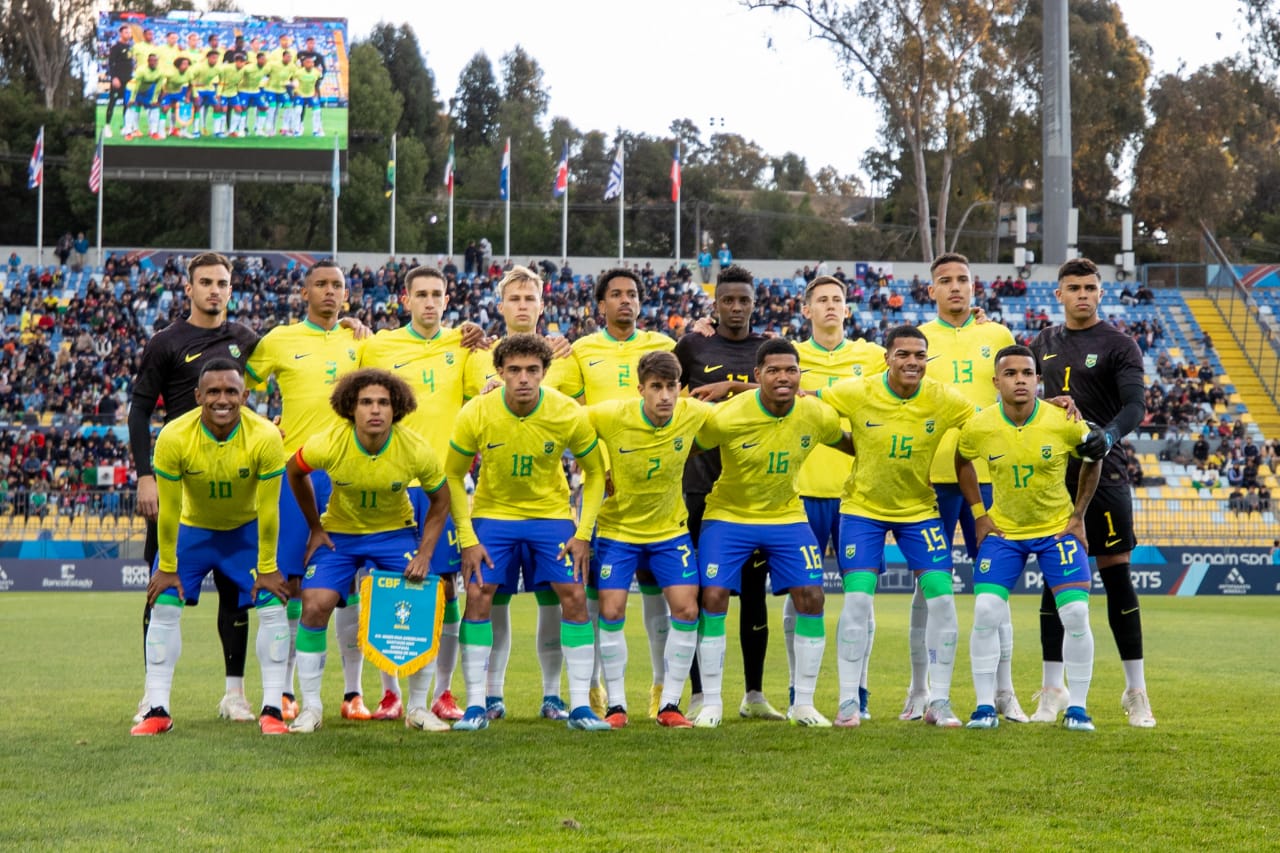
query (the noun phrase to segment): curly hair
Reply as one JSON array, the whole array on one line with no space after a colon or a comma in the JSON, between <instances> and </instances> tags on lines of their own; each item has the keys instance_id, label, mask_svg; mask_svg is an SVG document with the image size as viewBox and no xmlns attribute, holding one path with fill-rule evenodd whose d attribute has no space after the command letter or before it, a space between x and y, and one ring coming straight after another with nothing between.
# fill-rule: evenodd
<instances>
[{"instance_id":1,"label":"curly hair","mask_svg":"<svg viewBox=\"0 0 1280 853\"><path fill-rule=\"evenodd\" d=\"M545 371L550 366L553 356L550 346L542 337L531 333L522 333L509 336L502 341L494 348L492 361L495 368L501 368L508 358L515 356L537 356L541 361Z\"/></svg>"},{"instance_id":2,"label":"curly hair","mask_svg":"<svg viewBox=\"0 0 1280 853\"><path fill-rule=\"evenodd\" d=\"M372 368L363 368L344 375L337 383L330 397L331 406L336 413L345 420L354 421L354 415L360 394L367 387L377 385L384 387L389 393L393 415L392 422L397 424L404 416L417 409L417 401L411 388L402 378L387 370Z\"/></svg>"},{"instance_id":3,"label":"curly hair","mask_svg":"<svg viewBox=\"0 0 1280 853\"><path fill-rule=\"evenodd\" d=\"M623 278L628 279L635 284L638 295L642 300L644 296L644 288L639 275L635 272L627 268L617 267L608 270L601 274L595 287L594 296L597 303L602 302L608 291L608 285L614 278Z\"/></svg>"}]
</instances>

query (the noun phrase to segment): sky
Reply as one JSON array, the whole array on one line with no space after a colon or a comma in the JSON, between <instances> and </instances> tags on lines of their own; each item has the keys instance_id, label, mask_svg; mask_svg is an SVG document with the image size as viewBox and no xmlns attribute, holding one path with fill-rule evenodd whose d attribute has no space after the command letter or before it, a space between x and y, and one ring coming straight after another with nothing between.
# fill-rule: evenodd
<instances>
[{"instance_id":1,"label":"sky","mask_svg":"<svg viewBox=\"0 0 1280 853\"><path fill-rule=\"evenodd\" d=\"M256 14L348 17L351 37L363 37L380 21L411 24L423 47L443 102L455 94L460 71L476 52L486 52L499 75L499 58L518 43L540 63L550 95L550 115L567 117L580 131L625 129L661 137L678 117L691 119L708 139L712 132L735 132L757 143L769 156L794 151L805 158L811 175L830 163L842 174L865 175L860 164L866 151L875 145L879 117L873 103L845 85L831 48L808 38L808 29L798 15L747 10L736 0L648 0L642 3L606 3L572 0L536 5L510 0L371 4L369 13L340 0L248 0L242 5ZM1244 25L1234 0L1177 4L1177 14L1171 14L1169 0L1119 0L1129 30L1150 45L1154 73L1174 72L1182 61L1192 70L1237 51Z\"/></svg>"}]
</instances>

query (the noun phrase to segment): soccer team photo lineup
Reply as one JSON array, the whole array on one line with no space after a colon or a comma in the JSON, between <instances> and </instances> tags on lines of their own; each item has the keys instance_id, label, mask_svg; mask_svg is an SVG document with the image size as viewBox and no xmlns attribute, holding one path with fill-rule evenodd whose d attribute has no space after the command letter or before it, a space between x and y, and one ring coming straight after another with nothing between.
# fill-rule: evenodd
<instances>
[{"instance_id":1,"label":"soccer team photo lineup","mask_svg":"<svg viewBox=\"0 0 1280 853\"><path fill-rule=\"evenodd\" d=\"M148 520L144 690L130 734L160 735L207 712L172 699L182 651L183 615L212 577L228 680L217 714L275 736L318 733L327 718L403 721L410 730L476 732L512 716L539 716L573 730L605 732L643 723L669 728L719 728L736 715L816 729L901 724L977 729L1040 723L1086 733L1102 726L1156 727L1145 679L1141 614L1129 567L1136 540L1129 474L1121 442L1146 416L1143 356L1134 338L1102 319L1103 275L1087 258L1066 261L1053 284L1062 319L1018 343L1009 328L974 307L975 281L966 256L947 252L933 259L927 284L931 319L883 327L877 341L847 337L852 283L830 274L810 275L797 295L808 336L795 342L753 329L758 280L749 269L726 261L704 291L709 314L676 336L644 327L645 279L623 265L584 278L596 320L575 340L539 332L551 280L510 262L493 284L501 339L472 322L448 323L457 269L416 266L399 277L399 325L373 330L348 312L349 277L335 261L317 260L296 276L300 321L255 330L228 319L233 262L207 251L184 260L185 315L151 336L141 354L128 420L139 511ZM871 707L867 675L876 634L875 598L893 550L913 576L912 594L882 606L910 608L908 678L902 708ZM1027 714L1013 685L1013 622L1009 601L1032 560L1043 577L1038 638L1022 637L1018 655L1040 655L1042 673ZM1114 668L1109 643L1095 656L1095 577L1123 671L1124 694L1089 702L1096 656ZM771 595L781 597L788 694L764 693ZM534 649L542 677L540 707L507 703L508 661ZM951 690L966 639L975 708L953 708ZM535 636L512 631L511 605L531 592L538 619ZM244 689L251 612L262 697L253 703ZM953 545L973 561L973 596L955 596ZM382 695L367 703L361 689L366 658L380 671ZM623 632L629 614L642 617L648 661ZM725 682L727 656L742 657L743 690ZM628 703L627 676L647 686L640 708ZM740 609L737 650L725 631L730 606ZM257 403L278 393L280 415L264 418ZM900 654L900 637L880 637L880 654ZM828 651L835 656L836 685L820 677ZM340 697L325 668L342 671ZM331 623L339 660L329 661Z\"/></svg>"}]
</instances>

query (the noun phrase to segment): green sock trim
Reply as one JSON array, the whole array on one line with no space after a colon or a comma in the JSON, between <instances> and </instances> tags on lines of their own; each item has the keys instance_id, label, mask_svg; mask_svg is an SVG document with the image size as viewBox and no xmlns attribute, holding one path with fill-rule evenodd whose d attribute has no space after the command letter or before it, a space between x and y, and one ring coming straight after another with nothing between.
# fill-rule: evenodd
<instances>
[{"instance_id":1,"label":"green sock trim","mask_svg":"<svg viewBox=\"0 0 1280 853\"><path fill-rule=\"evenodd\" d=\"M443 619L444 623L451 624L459 622L461 617L457 599L446 600Z\"/></svg>"},{"instance_id":2,"label":"green sock trim","mask_svg":"<svg viewBox=\"0 0 1280 853\"><path fill-rule=\"evenodd\" d=\"M536 602L540 606L554 606L559 604L559 597L553 590L539 590L534 593Z\"/></svg>"},{"instance_id":3,"label":"green sock trim","mask_svg":"<svg viewBox=\"0 0 1280 853\"><path fill-rule=\"evenodd\" d=\"M625 618L614 621L607 620L602 617L599 620L599 627L601 631L620 632L625 628Z\"/></svg>"},{"instance_id":4,"label":"green sock trim","mask_svg":"<svg viewBox=\"0 0 1280 853\"><path fill-rule=\"evenodd\" d=\"M670 621L672 630L687 632L697 632L699 624L697 620L687 622L673 617Z\"/></svg>"},{"instance_id":5,"label":"green sock trim","mask_svg":"<svg viewBox=\"0 0 1280 853\"><path fill-rule=\"evenodd\" d=\"M482 621L464 620L461 624L459 638L460 644L467 645L493 646L493 634L491 621L486 620Z\"/></svg>"},{"instance_id":6,"label":"green sock trim","mask_svg":"<svg viewBox=\"0 0 1280 853\"><path fill-rule=\"evenodd\" d=\"M594 645L594 632L590 622L576 623L562 620L560 632L562 645L571 648L575 648Z\"/></svg>"},{"instance_id":7,"label":"green sock trim","mask_svg":"<svg viewBox=\"0 0 1280 853\"><path fill-rule=\"evenodd\" d=\"M1081 589L1069 589L1055 595L1055 602L1059 608L1069 603L1080 601L1088 603L1089 597L1089 593Z\"/></svg>"},{"instance_id":8,"label":"green sock trim","mask_svg":"<svg viewBox=\"0 0 1280 853\"><path fill-rule=\"evenodd\" d=\"M293 620L299 620L302 613L302 603L300 598L294 598L289 600L286 606L286 614L288 619Z\"/></svg>"},{"instance_id":9,"label":"green sock trim","mask_svg":"<svg viewBox=\"0 0 1280 853\"><path fill-rule=\"evenodd\" d=\"M508 606L512 599L512 595L505 593L495 593L492 602L493 606Z\"/></svg>"},{"instance_id":10,"label":"green sock trim","mask_svg":"<svg viewBox=\"0 0 1280 853\"><path fill-rule=\"evenodd\" d=\"M878 582L878 573L874 571L855 570L844 574L842 580L844 592L860 592L870 595L874 595Z\"/></svg>"},{"instance_id":11,"label":"green sock trim","mask_svg":"<svg viewBox=\"0 0 1280 853\"><path fill-rule=\"evenodd\" d=\"M795 636L802 636L812 638L823 638L825 634L825 623L822 615L796 614Z\"/></svg>"},{"instance_id":12,"label":"green sock trim","mask_svg":"<svg viewBox=\"0 0 1280 853\"><path fill-rule=\"evenodd\" d=\"M182 599L178 598L176 590L170 590L161 595L155 602L156 606L172 606L180 608L185 608L185 603Z\"/></svg>"},{"instance_id":13,"label":"green sock trim","mask_svg":"<svg viewBox=\"0 0 1280 853\"><path fill-rule=\"evenodd\" d=\"M359 593L352 593L347 596L346 600L346 604L348 607L359 606L361 599Z\"/></svg>"},{"instance_id":14,"label":"green sock trim","mask_svg":"<svg viewBox=\"0 0 1280 853\"><path fill-rule=\"evenodd\" d=\"M720 637L725 636L725 630L726 614L711 614L703 611L700 618L700 627L702 636L707 637Z\"/></svg>"},{"instance_id":15,"label":"green sock trim","mask_svg":"<svg viewBox=\"0 0 1280 853\"><path fill-rule=\"evenodd\" d=\"M590 586L587 586L585 590L586 598L595 601L599 599L599 593L598 589Z\"/></svg>"},{"instance_id":16,"label":"green sock trim","mask_svg":"<svg viewBox=\"0 0 1280 853\"><path fill-rule=\"evenodd\" d=\"M918 580L923 596L926 600L945 595L953 595L952 576L950 571L933 570L920 573Z\"/></svg>"},{"instance_id":17,"label":"green sock trim","mask_svg":"<svg viewBox=\"0 0 1280 853\"><path fill-rule=\"evenodd\" d=\"M660 586L647 584L639 584L639 590L643 595L654 596L662 595L662 589Z\"/></svg>"},{"instance_id":18,"label":"green sock trim","mask_svg":"<svg viewBox=\"0 0 1280 853\"><path fill-rule=\"evenodd\" d=\"M995 595L1007 602L1009 598L1009 590L1001 585L986 583L977 583L974 587L974 595L983 594L988 594Z\"/></svg>"},{"instance_id":19,"label":"green sock trim","mask_svg":"<svg viewBox=\"0 0 1280 853\"><path fill-rule=\"evenodd\" d=\"M262 598L255 603L254 608L260 610L269 607L276 606L283 607L284 605L276 595L272 594L268 594L266 598Z\"/></svg>"},{"instance_id":20,"label":"green sock trim","mask_svg":"<svg viewBox=\"0 0 1280 853\"><path fill-rule=\"evenodd\" d=\"M324 653L327 648L327 628L315 629L300 625L296 640L296 648L298 652L311 652Z\"/></svg>"}]
</instances>

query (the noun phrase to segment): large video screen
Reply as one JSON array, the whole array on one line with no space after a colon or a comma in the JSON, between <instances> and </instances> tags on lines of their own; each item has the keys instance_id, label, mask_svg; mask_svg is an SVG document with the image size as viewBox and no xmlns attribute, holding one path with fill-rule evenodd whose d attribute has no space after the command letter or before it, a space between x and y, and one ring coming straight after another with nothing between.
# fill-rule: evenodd
<instances>
[{"instance_id":1,"label":"large video screen","mask_svg":"<svg viewBox=\"0 0 1280 853\"><path fill-rule=\"evenodd\" d=\"M254 172L332 172L335 138L340 151L347 149L349 71L346 19L263 18L235 13L173 13L165 17L148 17L135 12L100 13L96 49L98 72L96 126L103 139L106 169L142 172L138 177L185 171L250 174Z\"/></svg>"}]
</instances>

